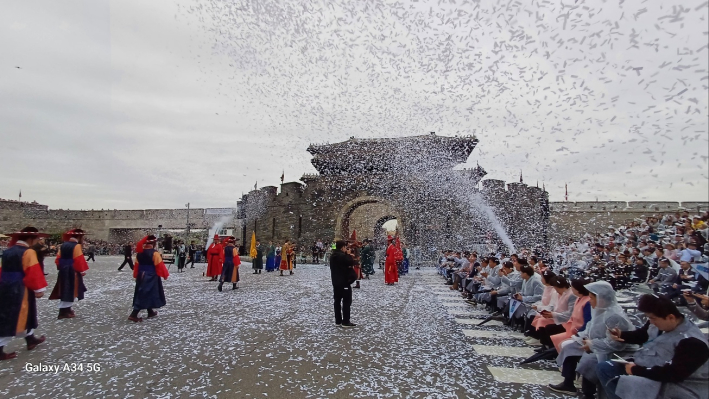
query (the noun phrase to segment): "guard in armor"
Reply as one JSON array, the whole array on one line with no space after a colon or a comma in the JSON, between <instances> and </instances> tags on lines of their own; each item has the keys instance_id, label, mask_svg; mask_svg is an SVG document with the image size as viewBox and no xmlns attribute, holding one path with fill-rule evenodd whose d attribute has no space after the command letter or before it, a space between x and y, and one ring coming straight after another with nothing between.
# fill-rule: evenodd
<instances>
[{"instance_id":1,"label":"guard in armor","mask_svg":"<svg viewBox=\"0 0 709 399\"><path fill-rule=\"evenodd\" d=\"M81 244L86 233L81 229L78 228L67 231L62 238L64 242L60 247L55 261L58 271L57 281L49 298L51 300L60 300L58 319L70 318L74 318L75 314L72 308L75 301L84 299L84 294L87 290L84 284L83 279L89 267L83 255Z\"/></svg>"},{"instance_id":2,"label":"guard in armor","mask_svg":"<svg viewBox=\"0 0 709 399\"><path fill-rule=\"evenodd\" d=\"M34 337L34 329L38 327L36 302L36 298L42 298L47 286L43 271L35 251L29 247L37 243L39 239L49 235L41 233L34 227L26 227L19 232L7 234L11 239L8 248L3 252L0 267L0 360L7 360L17 357L16 352L6 353L2 349L16 337L24 337L26 341L28 350L33 350L36 346L45 341L45 335L38 338Z\"/></svg>"}]
</instances>

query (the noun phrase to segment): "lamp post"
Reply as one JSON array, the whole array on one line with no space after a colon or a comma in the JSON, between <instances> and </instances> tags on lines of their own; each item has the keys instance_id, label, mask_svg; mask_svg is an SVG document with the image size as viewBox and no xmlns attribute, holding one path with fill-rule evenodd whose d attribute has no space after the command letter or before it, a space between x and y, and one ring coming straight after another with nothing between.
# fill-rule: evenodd
<instances>
[{"instance_id":1,"label":"lamp post","mask_svg":"<svg viewBox=\"0 0 709 399\"><path fill-rule=\"evenodd\" d=\"M189 201L186 205L187 209L186 226L186 233L185 240L187 241L189 240L190 226L189 218L190 216L190 205Z\"/></svg>"}]
</instances>

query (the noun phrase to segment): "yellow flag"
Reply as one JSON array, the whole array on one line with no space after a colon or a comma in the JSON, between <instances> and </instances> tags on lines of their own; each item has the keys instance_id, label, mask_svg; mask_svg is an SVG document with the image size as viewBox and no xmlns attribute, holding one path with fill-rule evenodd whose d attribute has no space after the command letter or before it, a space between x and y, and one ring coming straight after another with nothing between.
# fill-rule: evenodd
<instances>
[{"instance_id":1,"label":"yellow flag","mask_svg":"<svg viewBox=\"0 0 709 399\"><path fill-rule=\"evenodd\" d=\"M251 258L253 258L257 257L256 240L255 230L252 234L251 240L250 253Z\"/></svg>"}]
</instances>

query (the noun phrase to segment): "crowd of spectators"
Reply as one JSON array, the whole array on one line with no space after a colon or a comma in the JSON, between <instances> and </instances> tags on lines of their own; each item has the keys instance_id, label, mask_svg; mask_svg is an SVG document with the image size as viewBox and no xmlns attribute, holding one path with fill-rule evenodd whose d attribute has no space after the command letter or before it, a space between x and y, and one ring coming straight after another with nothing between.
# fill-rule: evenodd
<instances>
[{"instance_id":1,"label":"crowd of spectators","mask_svg":"<svg viewBox=\"0 0 709 399\"><path fill-rule=\"evenodd\" d=\"M457 290L472 305L485 307L490 315L481 325L494 318L525 333L525 344L535 347L537 353L526 361L554 359L560 368L562 383L548 385L552 391L575 395L579 384L583 397L593 398L602 392L609 398L707 398L709 394L709 348L706 334L699 329L709 317L709 277L708 212L691 217L687 211L630 222L621 227L610 227L604 234L589 234L546 252L540 249L521 249L514 254L496 253L480 256L473 251L444 251L439 259L438 270L452 290Z\"/></svg>"}]
</instances>

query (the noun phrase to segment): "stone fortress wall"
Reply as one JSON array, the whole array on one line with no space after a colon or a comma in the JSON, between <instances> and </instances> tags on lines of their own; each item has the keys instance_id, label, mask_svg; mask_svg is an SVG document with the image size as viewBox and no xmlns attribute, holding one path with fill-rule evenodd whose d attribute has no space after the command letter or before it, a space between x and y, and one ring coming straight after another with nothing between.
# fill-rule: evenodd
<instances>
[{"instance_id":1,"label":"stone fortress wall","mask_svg":"<svg viewBox=\"0 0 709 399\"><path fill-rule=\"evenodd\" d=\"M49 233L58 233L74 227L80 227L90 232L92 238L121 243L124 238L120 233L134 231L134 236L156 231L161 224L163 230L183 230L187 224L187 209L105 210L69 210L51 209L46 205L24 202L0 200L0 232L14 232L29 224ZM579 237L585 233L606 233L609 226L617 226L636 219L643 219L650 216L678 212L685 209L692 215L709 210L709 202L619 201L584 202L549 202L549 242L558 242ZM270 214L278 213L277 223L264 226L255 226L261 240L283 240L287 238L298 239L299 227L301 239L332 239L334 221L323 223L321 212L305 215L306 224L302 214L296 214L293 209L301 207L306 199L302 195L304 187L299 182L284 183L279 194L274 186L265 187L259 190L267 194L270 200ZM533 210L539 204L534 202L543 190L518 183L510 183L506 191L504 181L488 179L483 181L483 192L496 213L504 220L504 213L519 214L521 218L526 213L535 214ZM196 208L189 211L192 229L209 228L224 215L218 214L209 214L209 208ZM371 221L364 221L354 212L352 228L371 228ZM233 220L226 225L237 230L235 234L242 229L241 220ZM387 207L379 203L371 203L373 207L383 212ZM525 202L520 200L523 191L527 193ZM249 232L253 229L251 223L245 226ZM513 230L510 235L515 239Z\"/></svg>"},{"instance_id":2,"label":"stone fortress wall","mask_svg":"<svg viewBox=\"0 0 709 399\"><path fill-rule=\"evenodd\" d=\"M73 210L51 209L45 205L24 202L0 200L0 232L9 232L16 231L28 225L36 227L42 231L54 234L62 232L72 228L82 228L90 233L92 239L121 243L127 240L134 240L148 233L153 233L159 230L165 231L186 229L188 221L188 209L107 210ZM189 221L191 229L207 229L212 226L230 210L226 209L194 208L189 210ZM234 218L225 226L234 229L240 226L238 219Z\"/></svg>"}]
</instances>

